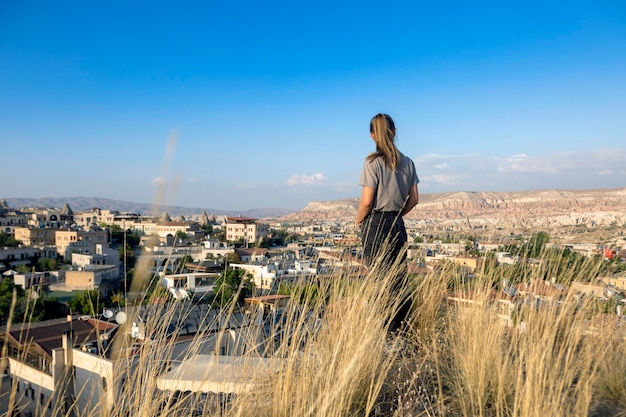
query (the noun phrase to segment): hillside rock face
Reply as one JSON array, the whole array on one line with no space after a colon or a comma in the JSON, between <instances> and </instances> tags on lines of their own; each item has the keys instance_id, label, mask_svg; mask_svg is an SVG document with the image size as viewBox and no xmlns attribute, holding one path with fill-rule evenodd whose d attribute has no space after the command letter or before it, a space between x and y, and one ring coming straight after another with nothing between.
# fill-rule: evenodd
<instances>
[{"instance_id":1,"label":"hillside rock face","mask_svg":"<svg viewBox=\"0 0 626 417\"><path fill-rule=\"evenodd\" d=\"M434 224L459 229L478 227L529 228L540 227L545 228L580 225L595 226L626 225L626 188L619 189L573 190L549 190L514 192L460 192L420 195L420 204L404 219L411 220L418 225L428 226ZM286 216L281 219L295 221L318 220L351 220L355 218L359 199L353 198L343 200L323 202L311 202L303 210Z\"/></svg>"}]
</instances>

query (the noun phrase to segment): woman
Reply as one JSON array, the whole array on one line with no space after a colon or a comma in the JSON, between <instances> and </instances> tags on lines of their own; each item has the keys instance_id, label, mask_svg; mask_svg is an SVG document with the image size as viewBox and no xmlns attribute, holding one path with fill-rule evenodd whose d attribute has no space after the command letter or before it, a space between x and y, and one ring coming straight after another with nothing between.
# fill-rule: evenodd
<instances>
[{"instance_id":1,"label":"woman","mask_svg":"<svg viewBox=\"0 0 626 417\"><path fill-rule=\"evenodd\" d=\"M359 184L363 187L355 224L361 228L361 236L363 248L363 257L368 267L378 266L383 274L395 264L399 273L392 291L402 293L406 255L407 234L402 217L413 209L418 202L418 178L413 161L401 153L395 145L396 128L391 117L385 114L378 114L370 121L370 135L376 144L376 151L367 156L364 163ZM390 324L390 330L395 331L410 309L409 299L402 303L399 313Z\"/></svg>"}]
</instances>

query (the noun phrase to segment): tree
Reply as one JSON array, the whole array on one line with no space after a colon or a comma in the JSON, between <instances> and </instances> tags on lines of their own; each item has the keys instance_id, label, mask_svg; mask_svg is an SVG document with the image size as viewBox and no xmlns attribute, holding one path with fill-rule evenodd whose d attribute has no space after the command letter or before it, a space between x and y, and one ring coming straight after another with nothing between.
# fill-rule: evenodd
<instances>
[{"instance_id":1,"label":"tree","mask_svg":"<svg viewBox=\"0 0 626 417\"><path fill-rule=\"evenodd\" d=\"M4 232L0 232L0 247L17 247L22 242L15 239L14 236L8 234Z\"/></svg>"},{"instance_id":2,"label":"tree","mask_svg":"<svg viewBox=\"0 0 626 417\"><path fill-rule=\"evenodd\" d=\"M231 252L224 255L224 259L227 264L236 263L242 263L242 260L240 255L235 252Z\"/></svg>"},{"instance_id":3,"label":"tree","mask_svg":"<svg viewBox=\"0 0 626 417\"><path fill-rule=\"evenodd\" d=\"M504 247L504 250L511 253L519 256L523 258L535 258L539 257L549 240L549 235L543 231L531 236L528 240L517 247L513 245L508 245Z\"/></svg>"},{"instance_id":4,"label":"tree","mask_svg":"<svg viewBox=\"0 0 626 417\"><path fill-rule=\"evenodd\" d=\"M112 243L119 244L123 243L124 239L124 232L120 226L115 224L110 225L103 223L100 226L109 230L110 236L110 240Z\"/></svg>"},{"instance_id":5,"label":"tree","mask_svg":"<svg viewBox=\"0 0 626 417\"><path fill-rule=\"evenodd\" d=\"M549 237L548 233L542 231L534 235L529 239L530 253L530 257L538 257L543 249L543 247L549 242Z\"/></svg>"},{"instance_id":6,"label":"tree","mask_svg":"<svg viewBox=\"0 0 626 417\"><path fill-rule=\"evenodd\" d=\"M126 302L126 300L123 292L119 291L114 293L111 296L111 301L112 305L115 305L119 307L121 306L125 306Z\"/></svg>"},{"instance_id":7,"label":"tree","mask_svg":"<svg viewBox=\"0 0 626 417\"><path fill-rule=\"evenodd\" d=\"M293 299L297 299L300 305L306 304L311 305L317 301L320 296L320 292L318 284L313 283L308 283L288 284L280 283L278 290L278 294L285 295L289 295Z\"/></svg>"},{"instance_id":8,"label":"tree","mask_svg":"<svg viewBox=\"0 0 626 417\"><path fill-rule=\"evenodd\" d=\"M128 269L132 269L136 262L136 256L133 250L129 244L127 242L118 248L120 258L123 264L125 264Z\"/></svg>"},{"instance_id":9,"label":"tree","mask_svg":"<svg viewBox=\"0 0 626 417\"><path fill-rule=\"evenodd\" d=\"M220 231L213 230L212 237L217 240L220 241L225 241L225 231L223 230L218 230Z\"/></svg>"},{"instance_id":10,"label":"tree","mask_svg":"<svg viewBox=\"0 0 626 417\"><path fill-rule=\"evenodd\" d=\"M259 248L263 248L267 249L270 247L271 243L271 239L264 237L264 239L263 237L258 245Z\"/></svg>"},{"instance_id":11,"label":"tree","mask_svg":"<svg viewBox=\"0 0 626 417\"><path fill-rule=\"evenodd\" d=\"M23 274L31 272L31 268L28 267L28 266L21 264L17 266L16 270L19 274Z\"/></svg>"},{"instance_id":12,"label":"tree","mask_svg":"<svg viewBox=\"0 0 626 417\"><path fill-rule=\"evenodd\" d=\"M213 292L213 304L217 306L226 306L233 301L239 304L243 304L244 299L252 295L254 288L251 275L240 269L228 269L223 272L220 275L216 280Z\"/></svg>"},{"instance_id":13,"label":"tree","mask_svg":"<svg viewBox=\"0 0 626 417\"><path fill-rule=\"evenodd\" d=\"M124 230L119 226L114 224L112 225L103 224L100 225L104 228L108 228L110 232L110 238L112 243L121 244L125 242L129 244L133 248L137 246L140 241L140 237L137 231L128 229Z\"/></svg>"},{"instance_id":14,"label":"tree","mask_svg":"<svg viewBox=\"0 0 626 417\"><path fill-rule=\"evenodd\" d=\"M175 237L178 243L181 244L184 242L186 242L188 238L188 236L184 231L180 230L176 232Z\"/></svg>"},{"instance_id":15,"label":"tree","mask_svg":"<svg viewBox=\"0 0 626 417\"><path fill-rule=\"evenodd\" d=\"M34 322L47 320L65 317L67 314L67 307L64 303L60 303L56 297L50 297L43 295L36 299L32 307L32 314L26 320Z\"/></svg>"},{"instance_id":16,"label":"tree","mask_svg":"<svg viewBox=\"0 0 626 417\"><path fill-rule=\"evenodd\" d=\"M9 316L12 304L14 291L16 296L16 304L14 312L15 322L20 322L23 315L23 309L25 296L25 292L21 286L16 286L12 278L5 278L0 280L0 323L5 324Z\"/></svg>"},{"instance_id":17,"label":"tree","mask_svg":"<svg viewBox=\"0 0 626 417\"><path fill-rule=\"evenodd\" d=\"M133 231L127 231L126 234L126 243L132 248L136 248L139 244L141 240L140 236L136 230L131 230Z\"/></svg>"},{"instance_id":18,"label":"tree","mask_svg":"<svg viewBox=\"0 0 626 417\"><path fill-rule=\"evenodd\" d=\"M99 312L101 308L101 304L100 295L97 290L89 290L80 292L70 299L68 304L71 311L89 315L94 316Z\"/></svg>"},{"instance_id":19,"label":"tree","mask_svg":"<svg viewBox=\"0 0 626 417\"><path fill-rule=\"evenodd\" d=\"M43 271L53 271L57 269L58 263L56 259L46 258L41 258L37 263L40 270Z\"/></svg>"},{"instance_id":20,"label":"tree","mask_svg":"<svg viewBox=\"0 0 626 417\"><path fill-rule=\"evenodd\" d=\"M193 262L193 258L190 255L186 254L180 258L177 269L180 273L183 273L185 269L187 263L189 263Z\"/></svg>"}]
</instances>

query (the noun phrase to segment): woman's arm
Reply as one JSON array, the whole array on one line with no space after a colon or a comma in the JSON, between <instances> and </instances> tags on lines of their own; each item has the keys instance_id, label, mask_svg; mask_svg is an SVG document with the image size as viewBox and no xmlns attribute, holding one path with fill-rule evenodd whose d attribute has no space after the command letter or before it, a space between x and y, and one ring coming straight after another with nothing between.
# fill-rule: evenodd
<instances>
[{"instance_id":1,"label":"woman's arm","mask_svg":"<svg viewBox=\"0 0 626 417\"><path fill-rule=\"evenodd\" d=\"M415 184L410 188L408 198L401 213L401 217L409 213L418 203L419 198L417 184Z\"/></svg>"},{"instance_id":2,"label":"woman's arm","mask_svg":"<svg viewBox=\"0 0 626 417\"><path fill-rule=\"evenodd\" d=\"M375 192L374 188L367 186L362 186L362 193L356 218L356 226L360 225L370 212L372 210L372 206Z\"/></svg>"}]
</instances>

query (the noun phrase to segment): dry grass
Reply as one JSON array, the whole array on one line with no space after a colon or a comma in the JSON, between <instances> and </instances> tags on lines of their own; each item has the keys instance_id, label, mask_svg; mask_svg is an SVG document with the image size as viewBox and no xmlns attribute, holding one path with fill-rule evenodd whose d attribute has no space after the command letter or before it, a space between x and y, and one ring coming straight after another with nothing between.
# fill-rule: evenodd
<instances>
[{"instance_id":1,"label":"dry grass","mask_svg":"<svg viewBox=\"0 0 626 417\"><path fill-rule=\"evenodd\" d=\"M176 354L165 324L172 320L174 309L168 306L153 314L160 318L147 331L153 341L145 345L133 361L122 355L114 362L112 388L123 378L127 380L120 390L108 389L113 408L104 406L104 402L88 411L75 405L74 416L187 416L192 414L234 416L498 416L626 416L626 345L623 338L617 337L612 322L597 323L593 334L585 333L590 321L598 317L597 305L589 300L581 302L568 298L559 303L546 303L538 308L532 303L519 307L512 327L503 326L497 318L492 298L494 277L478 276L469 284L457 279L453 269L412 278L407 284L414 301L414 310L405 332L400 336L387 334L386 327L399 302L388 293L398 265L390 271L375 269L365 278L357 279L339 274L320 279L317 298L295 293L292 300L309 300L302 304L291 303L287 308L286 322L269 330L272 335L283 334L276 344L261 343L261 327L252 327L248 336L253 344L245 355L267 356L282 360L276 373L258 372L254 377L254 388L236 396L224 397L159 391L157 378L172 366L171 359ZM471 286L476 302L469 308L459 308L445 303L449 291L465 292ZM199 333L182 360L191 358L202 349L201 342L206 334ZM75 387L75 395L86 397L97 393L92 386ZM120 338L115 349L123 353L131 348L129 339ZM217 322L234 312L234 305L219 317L206 318ZM573 271L566 271L569 279L582 278Z\"/></svg>"}]
</instances>

